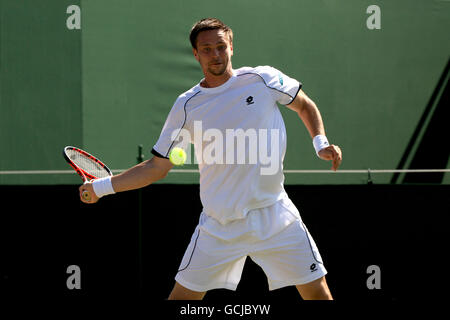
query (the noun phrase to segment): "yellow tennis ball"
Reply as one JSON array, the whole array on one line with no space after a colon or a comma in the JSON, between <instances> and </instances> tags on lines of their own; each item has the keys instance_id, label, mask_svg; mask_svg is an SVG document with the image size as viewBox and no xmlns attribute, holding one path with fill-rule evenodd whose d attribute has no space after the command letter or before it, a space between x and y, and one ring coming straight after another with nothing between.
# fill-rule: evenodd
<instances>
[{"instance_id":1,"label":"yellow tennis ball","mask_svg":"<svg viewBox=\"0 0 450 320\"><path fill-rule=\"evenodd\" d=\"M172 164L177 165L183 165L185 162L187 157L186 153L182 148L176 147L175 148L174 147L170 153L169 158Z\"/></svg>"}]
</instances>

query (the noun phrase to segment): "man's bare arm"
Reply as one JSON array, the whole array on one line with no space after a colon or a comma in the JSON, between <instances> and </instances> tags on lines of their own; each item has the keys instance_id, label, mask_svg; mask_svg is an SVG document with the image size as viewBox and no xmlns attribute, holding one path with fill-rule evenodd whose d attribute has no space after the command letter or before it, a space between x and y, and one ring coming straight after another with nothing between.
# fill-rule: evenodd
<instances>
[{"instance_id":1,"label":"man's bare arm","mask_svg":"<svg viewBox=\"0 0 450 320\"><path fill-rule=\"evenodd\" d=\"M135 166L118 175L112 177L111 181L115 192L122 192L142 188L164 178L173 166L169 159L162 158L154 156L154 157Z\"/></svg>"},{"instance_id":2,"label":"man's bare arm","mask_svg":"<svg viewBox=\"0 0 450 320\"><path fill-rule=\"evenodd\" d=\"M287 107L296 112L305 125L310 135L312 139L317 135L325 135L325 132L322 118L319 110L313 100L312 100L305 94L303 90L300 90L296 97L294 99Z\"/></svg>"},{"instance_id":3,"label":"man's bare arm","mask_svg":"<svg viewBox=\"0 0 450 320\"><path fill-rule=\"evenodd\" d=\"M122 173L112 177L111 181L114 192L122 192L142 188L164 178L173 166L173 165L168 159L157 157L156 156L151 159L143 162L129 169ZM87 183L79 187L81 201L88 203L93 203L97 202L99 198L96 196L91 183ZM89 201L84 200L81 196L83 191L88 191L92 196L91 200Z\"/></svg>"},{"instance_id":4,"label":"man's bare arm","mask_svg":"<svg viewBox=\"0 0 450 320\"><path fill-rule=\"evenodd\" d=\"M301 89L294 99L287 107L296 112L304 124L312 138L318 135L325 135L325 131L323 121L319 110L313 100L308 97ZM332 170L336 171L342 162L342 152L339 146L331 145L319 151L319 157L324 160L332 160Z\"/></svg>"}]
</instances>

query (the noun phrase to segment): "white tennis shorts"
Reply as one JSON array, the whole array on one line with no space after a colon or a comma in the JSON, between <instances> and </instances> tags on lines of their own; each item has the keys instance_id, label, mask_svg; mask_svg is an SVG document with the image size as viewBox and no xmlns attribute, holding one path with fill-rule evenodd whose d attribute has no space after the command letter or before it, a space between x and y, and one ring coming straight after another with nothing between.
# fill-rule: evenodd
<instances>
[{"instance_id":1,"label":"white tennis shorts","mask_svg":"<svg viewBox=\"0 0 450 320\"><path fill-rule=\"evenodd\" d=\"M316 245L303 222L297 209L290 199L286 197L267 207L249 211L246 218L222 225L216 220L202 213L200 219L185 253L175 279L181 285L191 290L202 292L219 288L235 290L240 280L247 255L263 269L267 277L270 290L292 285L304 284L320 278L327 273Z\"/></svg>"}]
</instances>

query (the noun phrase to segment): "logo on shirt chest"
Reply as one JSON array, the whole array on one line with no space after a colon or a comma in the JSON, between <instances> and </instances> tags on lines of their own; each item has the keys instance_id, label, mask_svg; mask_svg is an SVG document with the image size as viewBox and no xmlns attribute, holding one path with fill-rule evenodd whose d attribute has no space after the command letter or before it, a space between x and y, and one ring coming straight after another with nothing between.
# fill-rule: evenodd
<instances>
[{"instance_id":1,"label":"logo on shirt chest","mask_svg":"<svg viewBox=\"0 0 450 320\"><path fill-rule=\"evenodd\" d=\"M246 100L247 106L253 104L254 104L254 100L253 96L250 96L246 98Z\"/></svg>"}]
</instances>

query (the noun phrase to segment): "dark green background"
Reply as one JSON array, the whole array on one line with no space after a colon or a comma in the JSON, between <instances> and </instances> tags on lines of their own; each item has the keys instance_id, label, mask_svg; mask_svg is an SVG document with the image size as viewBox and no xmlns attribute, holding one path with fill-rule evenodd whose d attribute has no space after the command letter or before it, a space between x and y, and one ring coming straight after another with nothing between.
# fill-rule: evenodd
<instances>
[{"instance_id":1,"label":"dark green background","mask_svg":"<svg viewBox=\"0 0 450 320\"><path fill-rule=\"evenodd\" d=\"M444 159L440 168L425 160L412 166L438 107L449 79L445 72L450 50L450 2L435 0L408 0L386 1L342 0L223 1L197 0L185 1L109 0L67 1L59 0L2 0L0 10L0 72L0 143L2 147L0 170L70 170L60 154L64 145L77 145L98 156L113 169L124 169L136 164L137 144L143 144L147 159L170 109L178 95L195 85L203 76L192 54L188 39L189 29L195 21L208 16L218 17L233 28L235 36L233 67L271 65L302 82L304 91L316 102L322 113L329 141L341 146L344 154L343 169L449 168L447 145L439 157ZM330 169L330 164L316 158L308 133L296 114L281 106L288 133L288 147L284 167L289 170ZM308 174L286 173L286 184L328 184L367 183L366 173ZM0 175L0 184L45 184L80 183L76 175ZM81 5L82 30L67 30L67 7L73 4ZM374 4L381 8L381 30L370 30L366 27L367 7ZM162 183L197 183L199 175L173 172ZM391 183L394 174L373 174L372 178L375 183ZM449 184L450 179L447 173L437 182ZM395 183L405 182L404 175L400 175Z\"/></svg>"}]
</instances>

